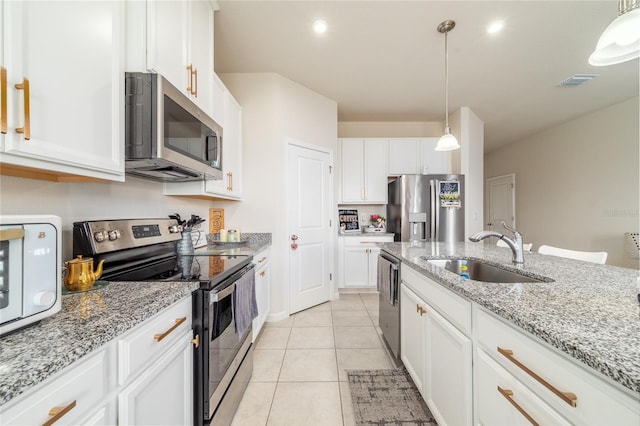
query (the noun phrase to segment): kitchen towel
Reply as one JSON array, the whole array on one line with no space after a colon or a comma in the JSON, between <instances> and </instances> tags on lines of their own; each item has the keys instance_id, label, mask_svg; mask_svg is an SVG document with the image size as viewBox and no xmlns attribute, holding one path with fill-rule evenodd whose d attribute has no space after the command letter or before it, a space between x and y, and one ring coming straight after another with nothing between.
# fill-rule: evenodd
<instances>
[{"instance_id":1,"label":"kitchen towel","mask_svg":"<svg viewBox=\"0 0 640 426\"><path fill-rule=\"evenodd\" d=\"M392 293L391 277L392 271L392 263L383 257L378 257L378 268L377 272L378 288L379 292L390 305L394 305L394 296Z\"/></svg>"},{"instance_id":2,"label":"kitchen towel","mask_svg":"<svg viewBox=\"0 0 640 426\"><path fill-rule=\"evenodd\" d=\"M253 319L257 317L258 313L257 304L255 293L255 275L251 269L241 277L235 284L236 288L234 294L234 314L236 333L241 340L247 330L251 325Z\"/></svg>"}]
</instances>

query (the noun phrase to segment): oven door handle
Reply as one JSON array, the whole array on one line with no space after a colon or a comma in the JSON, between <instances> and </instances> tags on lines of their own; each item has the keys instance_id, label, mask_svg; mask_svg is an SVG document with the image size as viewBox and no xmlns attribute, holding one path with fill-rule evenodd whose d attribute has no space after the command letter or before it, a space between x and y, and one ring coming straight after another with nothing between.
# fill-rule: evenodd
<instances>
[{"instance_id":1,"label":"oven door handle","mask_svg":"<svg viewBox=\"0 0 640 426\"><path fill-rule=\"evenodd\" d=\"M233 293L235 289L235 283L232 284L221 291L217 293L211 295L210 301L213 302L218 302L227 297Z\"/></svg>"}]
</instances>

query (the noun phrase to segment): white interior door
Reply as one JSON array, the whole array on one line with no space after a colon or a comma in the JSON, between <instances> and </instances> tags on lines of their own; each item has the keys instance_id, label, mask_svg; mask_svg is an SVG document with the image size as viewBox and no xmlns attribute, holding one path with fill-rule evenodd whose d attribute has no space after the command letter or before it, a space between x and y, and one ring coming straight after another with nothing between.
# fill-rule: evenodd
<instances>
[{"instance_id":1,"label":"white interior door","mask_svg":"<svg viewBox=\"0 0 640 426\"><path fill-rule=\"evenodd\" d=\"M331 287L331 229L330 225L332 198L332 191L330 169L330 153L290 144L288 144L288 189L287 198L289 241L289 268L290 314L300 311L329 300Z\"/></svg>"},{"instance_id":2,"label":"white interior door","mask_svg":"<svg viewBox=\"0 0 640 426\"><path fill-rule=\"evenodd\" d=\"M489 219L487 225L488 228L498 232L504 232L502 225L502 221L513 228L516 228L515 217L515 174L507 175L488 179L488 193L489 191L488 216Z\"/></svg>"}]
</instances>

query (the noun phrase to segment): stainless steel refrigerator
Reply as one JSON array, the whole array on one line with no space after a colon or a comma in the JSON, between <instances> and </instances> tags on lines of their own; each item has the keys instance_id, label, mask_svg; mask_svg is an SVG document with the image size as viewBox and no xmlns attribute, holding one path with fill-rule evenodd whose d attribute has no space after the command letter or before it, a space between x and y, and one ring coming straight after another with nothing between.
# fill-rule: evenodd
<instances>
[{"instance_id":1,"label":"stainless steel refrigerator","mask_svg":"<svg viewBox=\"0 0 640 426\"><path fill-rule=\"evenodd\" d=\"M387 231L395 234L394 241L404 241L463 242L465 230L464 225L465 220L464 213L465 204L464 199L464 175L454 175L441 174L437 175L403 175L388 184L387 225Z\"/></svg>"}]
</instances>

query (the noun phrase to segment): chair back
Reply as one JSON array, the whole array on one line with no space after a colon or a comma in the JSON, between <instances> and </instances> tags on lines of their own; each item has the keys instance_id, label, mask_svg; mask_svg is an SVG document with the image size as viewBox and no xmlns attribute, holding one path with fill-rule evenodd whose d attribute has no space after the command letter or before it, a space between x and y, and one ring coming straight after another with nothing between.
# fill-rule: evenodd
<instances>
[{"instance_id":1,"label":"chair back","mask_svg":"<svg viewBox=\"0 0 640 426\"><path fill-rule=\"evenodd\" d=\"M541 245L538 250L539 254L556 256L568 258L602 264L605 264L608 254L607 252L593 252L579 251L564 249L546 245Z\"/></svg>"}]
</instances>

